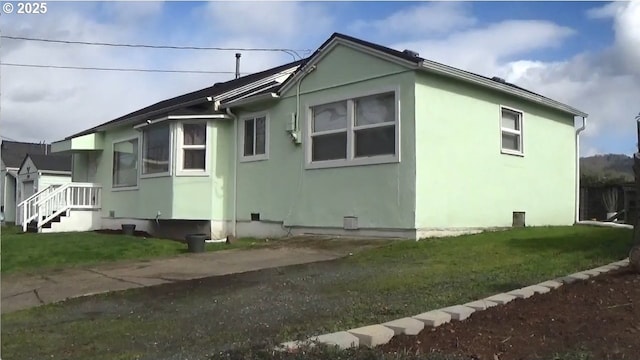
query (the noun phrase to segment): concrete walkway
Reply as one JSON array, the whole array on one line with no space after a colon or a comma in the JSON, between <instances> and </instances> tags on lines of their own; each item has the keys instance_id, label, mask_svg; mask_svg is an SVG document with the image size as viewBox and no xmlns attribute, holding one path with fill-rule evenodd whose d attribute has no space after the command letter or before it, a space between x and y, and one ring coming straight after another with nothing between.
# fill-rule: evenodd
<instances>
[{"instance_id":1,"label":"concrete walkway","mask_svg":"<svg viewBox=\"0 0 640 360\"><path fill-rule=\"evenodd\" d=\"M110 264L92 267L76 268L35 275L3 275L1 283L1 312L6 313L56 302L72 298L101 293L155 285L185 280L252 271L262 269L336 259L346 254L341 252L304 248L266 248L251 250L231 250L185 255L177 257L142 261Z\"/></svg>"}]
</instances>

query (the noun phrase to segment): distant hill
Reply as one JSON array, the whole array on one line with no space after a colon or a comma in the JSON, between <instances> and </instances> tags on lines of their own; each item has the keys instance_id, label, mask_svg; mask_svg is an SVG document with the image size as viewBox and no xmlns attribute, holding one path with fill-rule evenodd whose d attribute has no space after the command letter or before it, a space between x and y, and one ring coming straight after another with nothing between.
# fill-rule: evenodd
<instances>
[{"instance_id":1,"label":"distant hill","mask_svg":"<svg viewBox=\"0 0 640 360\"><path fill-rule=\"evenodd\" d=\"M580 159L581 182L586 185L591 184L598 184L619 183L630 182L634 181L633 164L633 158L629 156L621 154L608 154L604 155L597 155L588 157L584 157Z\"/></svg>"}]
</instances>

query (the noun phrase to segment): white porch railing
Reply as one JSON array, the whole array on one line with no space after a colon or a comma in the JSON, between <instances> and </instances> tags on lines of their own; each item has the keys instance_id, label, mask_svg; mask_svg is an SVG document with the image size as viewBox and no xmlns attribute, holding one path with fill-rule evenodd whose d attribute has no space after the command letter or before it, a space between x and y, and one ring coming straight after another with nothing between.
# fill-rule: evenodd
<instances>
[{"instance_id":1,"label":"white porch railing","mask_svg":"<svg viewBox=\"0 0 640 360\"><path fill-rule=\"evenodd\" d=\"M19 204L17 209L23 231L26 231L28 224L36 219L38 231L42 228L42 226L57 216L72 209L100 209L101 205L101 185L90 183L68 183L63 185L52 185L25 200Z\"/></svg>"}]
</instances>

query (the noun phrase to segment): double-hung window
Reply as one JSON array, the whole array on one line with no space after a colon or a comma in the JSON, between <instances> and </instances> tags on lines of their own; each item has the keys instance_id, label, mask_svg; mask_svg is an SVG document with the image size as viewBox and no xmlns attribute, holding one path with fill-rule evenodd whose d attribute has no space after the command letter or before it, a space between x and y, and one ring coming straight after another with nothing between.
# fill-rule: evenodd
<instances>
[{"instance_id":1,"label":"double-hung window","mask_svg":"<svg viewBox=\"0 0 640 360\"><path fill-rule=\"evenodd\" d=\"M264 160L268 158L268 148L269 144L268 133L268 117L264 115L248 117L243 120L242 153L242 159L246 161L259 160Z\"/></svg>"},{"instance_id":2,"label":"double-hung window","mask_svg":"<svg viewBox=\"0 0 640 360\"><path fill-rule=\"evenodd\" d=\"M394 162L399 160L399 128L399 116L396 92L392 91L317 105L310 107L310 126L309 167L318 167L359 165Z\"/></svg>"},{"instance_id":3,"label":"double-hung window","mask_svg":"<svg viewBox=\"0 0 640 360\"><path fill-rule=\"evenodd\" d=\"M208 169L207 153L208 139L207 122L186 122L181 124L181 130L178 134L178 161L179 171L182 175L187 174L205 174Z\"/></svg>"},{"instance_id":4,"label":"double-hung window","mask_svg":"<svg viewBox=\"0 0 640 360\"><path fill-rule=\"evenodd\" d=\"M522 130L523 116L522 112L507 108L501 107L501 149L503 153L518 155L523 155L523 134Z\"/></svg>"}]
</instances>

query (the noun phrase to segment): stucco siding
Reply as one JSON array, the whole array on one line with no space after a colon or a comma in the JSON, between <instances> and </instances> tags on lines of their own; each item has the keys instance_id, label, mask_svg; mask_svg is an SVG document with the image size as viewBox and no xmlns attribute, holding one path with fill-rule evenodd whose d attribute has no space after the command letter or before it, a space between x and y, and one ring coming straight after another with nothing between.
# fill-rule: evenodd
<instances>
[{"instance_id":1,"label":"stucco siding","mask_svg":"<svg viewBox=\"0 0 640 360\"><path fill-rule=\"evenodd\" d=\"M301 88L299 125L302 131L302 144L295 144L285 130L292 113L296 112L296 95L295 87L274 105L247 109L239 113L241 121L244 114L265 110L269 118L269 160L240 163L238 170L238 221L249 221L251 213L260 213L261 220L282 221L285 226L330 227L343 227L343 216L357 216L360 228L375 228L412 229L414 225L415 192L413 127L414 105L414 73L397 65L339 45L319 63L316 69L303 80ZM305 168L305 148L308 144L307 111L308 105L348 98L356 94L390 88L398 88L400 107L400 145L401 161L397 163L332 168L310 169Z\"/></svg>"},{"instance_id":2,"label":"stucco siding","mask_svg":"<svg viewBox=\"0 0 640 360\"><path fill-rule=\"evenodd\" d=\"M575 137L573 116L562 113L512 97L434 75L419 74L416 83L417 194L416 215L416 228L454 228L511 226L513 211L525 211L527 225L568 225L573 223L575 203ZM524 156L501 154L500 104L523 111L523 138Z\"/></svg>"},{"instance_id":3,"label":"stucco siding","mask_svg":"<svg viewBox=\"0 0 640 360\"><path fill-rule=\"evenodd\" d=\"M140 150L142 146L142 137L140 132L131 128L125 128L106 132L104 137L105 151L100 151L75 154L74 166L76 166L77 178L101 183L103 187L102 197L102 215L108 218L113 211L114 217L121 218L157 219L213 220L231 218L230 208L232 208L231 192L224 187L231 181L233 158L232 131L233 125L227 120L216 120L210 122L209 142L211 149L209 160L209 173L204 176L188 176L176 175L176 152L180 151L172 140L171 176L147 177L138 175L137 186L130 189L120 189L112 187L113 155L113 142L134 138L138 138Z\"/></svg>"}]
</instances>

